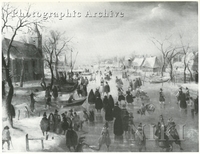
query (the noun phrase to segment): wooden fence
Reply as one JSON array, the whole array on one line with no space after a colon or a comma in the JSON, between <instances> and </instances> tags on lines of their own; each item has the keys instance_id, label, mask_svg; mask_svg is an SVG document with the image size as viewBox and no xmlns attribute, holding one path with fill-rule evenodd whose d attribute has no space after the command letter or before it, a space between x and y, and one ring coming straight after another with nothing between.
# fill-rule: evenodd
<instances>
[{"instance_id":1,"label":"wooden fence","mask_svg":"<svg viewBox=\"0 0 200 154\"><path fill-rule=\"evenodd\" d=\"M29 151L29 140L41 140L42 151L44 148L44 140L43 142L44 138L43 137L41 138L30 138L29 139L28 134L26 134L26 139L25 137L26 143L26 151Z\"/></svg>"}]
</instances>

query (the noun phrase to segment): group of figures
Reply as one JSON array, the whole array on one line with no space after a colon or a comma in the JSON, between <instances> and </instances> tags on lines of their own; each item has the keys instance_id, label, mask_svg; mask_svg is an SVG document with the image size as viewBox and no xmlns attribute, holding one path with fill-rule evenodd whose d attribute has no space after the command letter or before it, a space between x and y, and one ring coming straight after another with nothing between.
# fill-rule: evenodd
<instances>
[{"instance_id":1,"label":"group of figures","mask_svg":"<svg viewBox=\"0 0 200 154\"><path fill-rule=\"evenodd\" d=\"M71 149L69 148L73 147L74 149L74 151L81 152L80 150L82 150L80 147L83 142L83 138L82 137L78 138L77 131L78 131L82 130L83 124L84 123L91 119L85 110L84 113L83 118L79 118L81 117L75 112L74 113L72 109L71 108L68 112L66 111L60 115L59 115L57 110L55 110L54 114L52 113L49 114L48 119L46 112L44 112L43 117L40 123L40 127L44 136L46 136L46 138L47 140L49 136L49 132L55 133L59 135L65 135L66 137L66 144L69 150L71 151Z\"/></svg>"}]
</instances>

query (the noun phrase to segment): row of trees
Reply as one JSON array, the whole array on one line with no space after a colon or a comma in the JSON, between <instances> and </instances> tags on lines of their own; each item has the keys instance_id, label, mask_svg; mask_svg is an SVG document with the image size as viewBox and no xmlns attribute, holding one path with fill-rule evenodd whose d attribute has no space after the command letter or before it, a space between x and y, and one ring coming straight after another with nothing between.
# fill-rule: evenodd
<instances>
[{"instance_id":1,"label":"row of trees","mask_svg":"<svg viewBox=\"0 0 200 154\"><path fill-rule=\"evenodd\" d=\"M152 42L161 53L162 55L162 59L161 76L162 76L165 71L167 66L169 65L170 69L170 77L173 82L174 78L174 64L173 66L174 58L176 58L178 56L182 56L184 66L183 79L185 84L186 82L186 71L188 70L190 73L190 79L193 80L193 77L192 72L189 66L191 61L190 56L192 52L195 56L195 52L198 52L192 50L189 43L188 44L184 44L183 41L183 36L184 35L180 34L179 35L180 42L179 45L173 45L170 41L171 36L169 37L165 37L164 40L161 41L152 36L151 40Z\"/></svg>"}]
</instances>

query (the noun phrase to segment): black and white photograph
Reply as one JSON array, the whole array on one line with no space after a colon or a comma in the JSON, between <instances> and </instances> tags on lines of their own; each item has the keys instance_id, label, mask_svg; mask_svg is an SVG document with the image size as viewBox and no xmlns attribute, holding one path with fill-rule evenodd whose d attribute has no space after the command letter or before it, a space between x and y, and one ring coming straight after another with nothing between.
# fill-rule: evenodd
<instances>
[{"instance_id":1,"label":"black and white photograph","mask_svg":"<svg viewBox=\"0 0 200 154\"><path fill-rule=\"evenodd\" d=\"M1 2L1 35L2 41L1 46L2 52L1 63L2 69L1 78L2 90L1 94L2 104L2 152L111 152L199 152L199 111L198 56L198 17L198 1L108 1L96 2L66 1L44 2L26 1L28 2Z\"/></svg>"}]
</instances>

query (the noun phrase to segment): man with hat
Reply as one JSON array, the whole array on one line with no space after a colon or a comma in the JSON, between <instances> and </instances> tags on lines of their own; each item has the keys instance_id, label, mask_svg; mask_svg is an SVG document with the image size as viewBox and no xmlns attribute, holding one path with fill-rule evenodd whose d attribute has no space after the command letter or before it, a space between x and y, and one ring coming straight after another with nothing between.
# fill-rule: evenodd
<instances>
[{"instance_id":1,"label":"man with hat","mask_svg":"<svg viewBox=\"0 0 200 154\"><path fill-rule=\"evenodd\" d=\"M54 114L55 121L55 125L54 129L55 127L55 132L59 132L58 127L59 129L59 125L61 121L60 114L59 116L58 112L56 108Z\"/></svg>"},{"instance_id":2,"label":"man with hat","mask_svg":"<svg viewBox=\"0 0 200 154\"><path fill-rule=\"evenodd\" d=\"M165 97L163 93L163 89L161 88L160 87L159 98L160 108L165 108Z\"/></svg>"}]
</instances>

